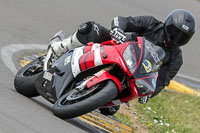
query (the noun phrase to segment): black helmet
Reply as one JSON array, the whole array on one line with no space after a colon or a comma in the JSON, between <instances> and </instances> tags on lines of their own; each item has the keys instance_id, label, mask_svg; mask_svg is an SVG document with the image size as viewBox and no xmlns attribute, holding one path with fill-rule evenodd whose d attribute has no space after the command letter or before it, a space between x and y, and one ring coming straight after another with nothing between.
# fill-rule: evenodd
<instances>
[{"instance_id":1,"label":"black helmet","mask_svg":"<svg viewBox=\"0 0 200 133\"><path fill-rule=\"evenodd\" d=\"M168 16L164 24L164 30L167 41L170 46L167 47L178 47L184 45L189 42L189 41L195 32L196 24L195 19L191 13L185 10L181 9L177 9L173 11L168 15Z\"/></svg>"}]
</instances>

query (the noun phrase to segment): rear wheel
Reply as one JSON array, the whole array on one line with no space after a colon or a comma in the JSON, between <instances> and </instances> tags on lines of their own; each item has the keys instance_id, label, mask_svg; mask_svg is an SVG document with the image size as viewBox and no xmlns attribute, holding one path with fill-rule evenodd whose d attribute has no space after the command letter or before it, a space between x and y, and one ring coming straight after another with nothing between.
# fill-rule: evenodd
<instances>
[{"instance_id":1,"label":"rear wheel","mask_svg":"<svg viewBox=\"0 0 200 133\"><path fill-rule=\"evenodd\" d=\"M53 107L53 111L55 115L61 118L66 119L67 119L79 116L85 114L98 108L104 105L115 97L116 97L117 93L118 93L118 89L116 85L113 81L109 80L105 81L104 82L83 90L82 91L75 89L74 89L69 92L65 94L60 98L57 101L54 105Z\"/></svg>"},{"instance_id":2,"label":"rear wheel","mask_svg":"<svg viewBox=\"0 0 200 133\"><path fill-rule=\"evenodd\" d=\"M30 63L24 67L19 70L15 77L14 82L15 89L21 94L27 97L35 97L39 95L34 85L35 81L39 75L43 70L43 68L41 64L41 59L42 61L43 57L40 57L34 60Z\"/></svg>"}]
</instances>

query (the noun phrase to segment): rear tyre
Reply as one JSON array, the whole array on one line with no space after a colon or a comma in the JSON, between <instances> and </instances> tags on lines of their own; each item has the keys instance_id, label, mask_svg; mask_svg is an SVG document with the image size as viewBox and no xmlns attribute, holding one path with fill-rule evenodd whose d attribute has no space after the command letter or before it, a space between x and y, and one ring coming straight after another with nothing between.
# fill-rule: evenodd
<instances>
[{"instance_id":1,"label":"rear tyre","mask_svg":"<svg viewBox=\"0 0 200 133\"><path fill-rule=\"evenodd\" d=\"M90 88L88 88L89 92L83 93L83 96L78 95L78 92L76 92L76 88L65 94L60 98L57 101L54 105L53 108L53 113L57 116L63 119L67 119L79 116L85 114L94 110L104 105L115 97L116 97L118 92L118 88L114 82L110 80L106 80L108 81L104 81L104 83L101 83Z\"/></svg>"},{"instance_id":2,"label":"rear tyre","mask_svg":"<svg viewBox=\"0 0 200 133\"><path fill-rule=\"evenodd\" d=\"M14 84L15 88L17 91L18 92L23 95L30 98L31 97L35 97L39 95L34 85L35 81L39 75L42 71L43 69L41 68L43 68L40 64L43 57L40 57L34 60L30 63L24 67L20 69L16 75L14 80Z\"/></svg>"}]
</instances>

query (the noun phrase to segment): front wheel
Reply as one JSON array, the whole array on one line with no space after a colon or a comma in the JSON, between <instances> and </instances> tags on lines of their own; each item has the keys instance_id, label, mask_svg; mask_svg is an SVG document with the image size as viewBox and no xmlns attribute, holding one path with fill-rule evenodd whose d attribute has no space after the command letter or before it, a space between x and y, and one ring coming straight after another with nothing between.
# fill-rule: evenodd
<instances>
[{"instance_id":1,"label":"front wheel","mask_svg":"<svg viewBox=\"0 0 200 133\"><path fill-rule=\"evenodd\" d=\"M81 91L74 89L69 92L65 94L60 98L57 101L54 105L53 108L53 113L57 116L63 119L67 119L79 116L85 114L94 110L104 105L115 97L116 97L118 92L118 88L114 82L110 80L108 80L96 85L91 87L92 88L85 89Z\"/></svg>"}]
</instances>

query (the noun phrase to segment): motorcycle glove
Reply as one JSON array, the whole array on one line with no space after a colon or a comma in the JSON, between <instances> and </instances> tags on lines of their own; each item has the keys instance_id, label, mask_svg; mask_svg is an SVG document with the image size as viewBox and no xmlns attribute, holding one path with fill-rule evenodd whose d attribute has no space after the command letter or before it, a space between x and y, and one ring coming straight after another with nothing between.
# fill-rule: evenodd
<instances>
[{"instance_id":1,"label":"motorcycle glove","mask_svg":"<svg viewBox=\"0 0 200 133\"><path fill-rule=\"evenodd\" d=\"M114 28L114 29L110 31L110 34L113 39L118 43L120 44L125 42L126 38L126 36L124 32L124 31L119 28Z\"/></svg>"}]
</instances>

